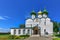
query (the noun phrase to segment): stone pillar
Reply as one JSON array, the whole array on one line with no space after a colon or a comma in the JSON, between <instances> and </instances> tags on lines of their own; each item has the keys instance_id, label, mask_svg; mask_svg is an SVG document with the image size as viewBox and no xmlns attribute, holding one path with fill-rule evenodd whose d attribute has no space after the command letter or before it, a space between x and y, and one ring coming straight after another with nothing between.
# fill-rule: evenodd
<instances>
[{"instance_id":1,"label":"stone pillar","mask_svg":"<svg viewBox=\"0 0 60 40\"><path fill-rule=\"evenodd\" d=\"M14 35L14 29L11 29L10 33L12 34L10 35Z\"/></svg>"}]
</instances>

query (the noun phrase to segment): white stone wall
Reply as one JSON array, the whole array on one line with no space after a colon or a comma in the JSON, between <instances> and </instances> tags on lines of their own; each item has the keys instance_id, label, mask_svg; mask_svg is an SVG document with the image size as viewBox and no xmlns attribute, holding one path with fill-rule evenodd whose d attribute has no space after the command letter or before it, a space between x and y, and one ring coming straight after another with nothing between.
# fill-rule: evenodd
<instances>
[{"instance_id":1,"label":"white stone wall","mask_svg":"<svg viewBox=\"0 0 60 40\"><path fill-rule=\"evenodd\" d=\"M25 34L24 34L23 33L23 31L24 29L11 29L11 35L15 35L19 36L20 35L26 35L26 34L30 35L31 35L31 29L26 29L25 30ZM14 30L16 30L16 34L14 34ZM20 30L20 34L18 33L19 31ZM29 34L28 34L28 30L29 30Z\"/></svg>"},{"instance_id":2,"label":"white stone wall","mask_svg":"<svg viewBox=\"0 0 60 40\"><path fill-rule=\"evenodd\" d=\"M45 28L47 33L48 31L49 35L52 35L53 33L53 24L50 20L50 18L45 18L47 19L43 18L42 17L40 24L39 25L41 29L41 35L46 35L44 34L44 30ZM46 25L43 23L46 22Z\"/></svg>"},{"instance_id":3,"label":"white stone wall","mask_svg":"<svg viewBox=\"0 0 60 40\"><path fill-rule=\"evenodd\" d=\"M32 19L36 18L35 17L35 15L32 15Z\"/></svg>"},{"instance_id":4,"label":"white stone wall","mask_svg":"<svg viewBox=\"0 0 60 40\"><path fill-rule=\"evenodd\" d=\"M33 20L31 19L27 19L25 23L26 28L27 27L31 27L33 23Z\"/></svg>"},{"instance_id":5,"label":"white stone wall","mask_svg":"<svg viewBox=\"0 0 60 40\"><path fill-rule=\"evenodd\" d=\"M48 16L45 14L43 14L43 17L46 18Z\"/></svg>"},{"instance_id":6,"label":"white stone wall","mask_svg":"<svg viewBox=\"0 0 60 40\"><path fill-rule=\"evenodd\" d=\"M47 24L46 29L50 36L51 35L53 34L53 23L51 21L50 25L48 25Z\"/></svg>"},{"instance_id":7,"label":"white stone wall","mask_svg":"<svg viewBox=\"0 0 60 40\"><path fill-rule=\"evenodd\" d=\"M10 33L12 34L10 35L14 35L14 29L11 29Z\"/></svg>"},{"instance_id":8,"label":"white stone wall","mask_svg":"<svg viewBox=\"0 0 60 40\"><path fill-rule=\"evenodd\" d=\"M38 18L42 18L42 15L38 15Z\"/></svg>"}]
</instances>

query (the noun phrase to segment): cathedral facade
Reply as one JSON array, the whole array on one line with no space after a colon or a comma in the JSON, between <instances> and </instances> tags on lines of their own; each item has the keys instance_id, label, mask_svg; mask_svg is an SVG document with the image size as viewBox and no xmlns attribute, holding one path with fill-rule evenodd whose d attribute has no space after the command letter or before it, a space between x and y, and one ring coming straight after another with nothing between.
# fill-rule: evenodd
<instances>
[{"instance_id":1,"label":"cathedral facade","mask_svg":"<svg viewBox=\"0 0 60 40\"><path fill-rule=\"evenodd\" d=\"M48 35L53 35L53 23L49 17L48 16L48 12L45 10L41 11L37 12L39 13L35 13L33 10L31 13L31 18L26 19L25 22L25 28L11 28L11 35L27 35L25 34L32 35L41 35L39 36Z\"/></svg>"}]
</instances>

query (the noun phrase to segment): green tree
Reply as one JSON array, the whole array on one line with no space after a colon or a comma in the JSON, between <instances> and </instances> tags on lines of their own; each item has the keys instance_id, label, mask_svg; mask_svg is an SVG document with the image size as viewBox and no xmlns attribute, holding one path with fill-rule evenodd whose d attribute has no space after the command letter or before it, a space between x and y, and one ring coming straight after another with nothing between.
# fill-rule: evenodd
<instances>
[{"instance_id":1,"label":"green tree","mask_svg":"<svg viewBox=\"0 0 60 40\"><path fill-rule=\"evenodd\" d=\"M58 23L57 22L53 22L53 30L56 34L59 30L58 27Z\"/></svg>"},{"instance_id":2,"label":"green tree","mask_svg":"<svg viewBox=\"0 0 60 40\"><path fill-rule=\"evenodd\" d=\"M59 35L60 33L60 22L59 24Z\"/></svg>"},{"instance_id":3,"label":"green tree","mask_svg":"<svg viewBox=\"0 0 60 40\"><path fill-rule=\"evenodd\" d=\"M25 24L20 24L19 27L21 28L25 28Z\"/></svg>"}]
</instances>

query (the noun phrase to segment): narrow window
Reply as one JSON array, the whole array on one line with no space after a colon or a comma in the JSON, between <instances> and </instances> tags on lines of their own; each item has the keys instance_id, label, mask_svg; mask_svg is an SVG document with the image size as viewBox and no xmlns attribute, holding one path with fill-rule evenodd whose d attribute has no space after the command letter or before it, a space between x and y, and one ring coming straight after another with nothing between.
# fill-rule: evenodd
<instances>
[{"instance_id":1,"label":"narrow window","mask_svg":"<svg viewBox=\"0 0 60 40\"><path fill-rule=\"evenodd\" d=\"M46 22L44 22L44 25L46 25Z\"/></svg>"},{"instance_id":2,"label":"narrow window","mask_svg":"<svg viewBox=\"0 0 60 40\"><path fill-rule=\"evenodd\" d=\"M16 29L14 29L14 36L16 33Z\"/></svg>"},{"instance_id":3,"label":"narrow window","mask_svg":"<svg viewBox=\"0 0 60 40\"><path fill-rule=\"evenodd\" d=\"M25 28L23 31L23 34L25 34Z\"/></svg>"},{"instance_id":4,"label":"narrow window","mask_svg":"<svg viewBox=\"0 0 60 40\"><path fill-rule=\"evenodd\" d=\"M44 32L46 32L46 29L44 29Z\"/></svg>"},{"instance_id":5,"label":"narrow window","mask_svg":"<svg viewBox=\"0 0 60 40\"><path fill-rule=\"evenodd\" d=\"M21 34L21 30L20 31L19 29L18 34Z\"/></svg>"},{"instance_id":6,"label":"narrow window","mask_svg":"<svg viewBox=\"0 0 60 40\"><path fill-rule=\"evenodd\" d=\"M28 28L28 33L29 35L30 31Z\"/></svg>"}]
</instances>

